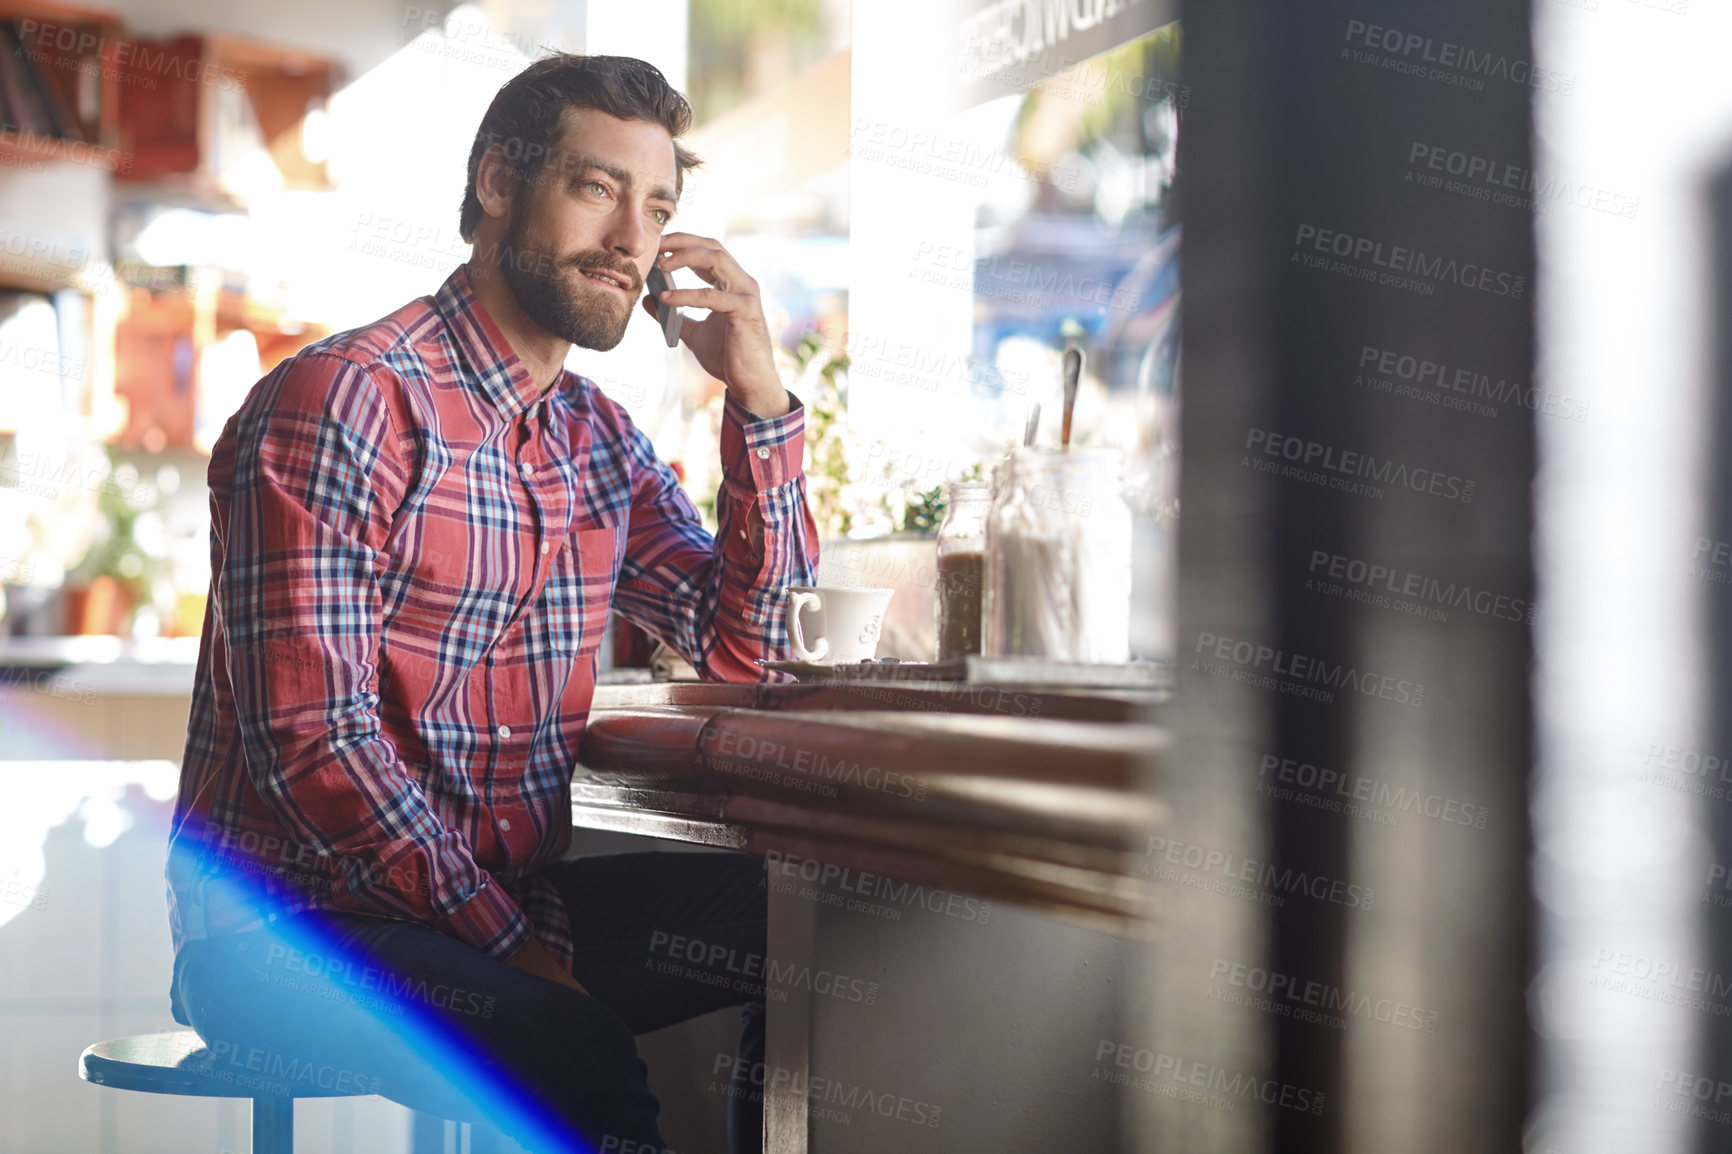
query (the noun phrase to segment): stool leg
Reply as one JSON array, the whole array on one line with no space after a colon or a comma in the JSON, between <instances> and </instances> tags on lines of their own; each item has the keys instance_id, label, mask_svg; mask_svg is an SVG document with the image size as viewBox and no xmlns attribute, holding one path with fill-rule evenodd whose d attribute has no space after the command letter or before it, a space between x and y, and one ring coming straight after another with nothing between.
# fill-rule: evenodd
<instances>
[{"instance_id":1,"label":"stool leg","mask_svg":"<svg viewBox=\"0 0 1732 1154\"><path fill-rule=\"evenodd\" d=\"M252 1154L293 1154L293 1134L294 1100L290 1098L261 1098L252 1099Z\"/></svg>"},{"instance_id":2,"label":"stool leg","mask_svg":"<svg viewBox=\"0 0 1732 1154\"><path fill-rule=\"evenodd\" d=\"M415 1110L412 1119L411 1142L411 1154L453 1154L458 1144L454 1141L453 1124L444 1119Z\"/></svg>"},{"instance_id":3,"label":"stool leg","mask_svg":"<svg viewBox=\"0 0 1732 1154\"><path fill-rule=\"evenodd\" d=\"M468 1154L518 1154L522 1148L505 1134L488 1123L478 1122L470 1124L470 1146Z\"/></svg>"}]
</instances>

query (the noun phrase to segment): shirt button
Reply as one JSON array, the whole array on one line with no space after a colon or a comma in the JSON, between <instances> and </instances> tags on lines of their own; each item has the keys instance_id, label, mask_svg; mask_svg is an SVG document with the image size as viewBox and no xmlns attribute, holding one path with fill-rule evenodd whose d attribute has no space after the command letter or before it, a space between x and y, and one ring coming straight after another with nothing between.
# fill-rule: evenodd
<instances>
[{"instance_id":1,"label":"shirt button","mask_svg":"<svg viewBox=\"0 0 1732 1154\"><path fill-rule=\"evenodd\" d=\"M511 828L511 824L509 820L501 817L498 824L501 831L509 832Z\"/></svg>"},{"instance_id":2,"label":"shirt button","mask_svg":"<svg viewBox=\"0 0 1732 1154\"><path fill-rule=\"evenodd\" d=\"M761 460L768 460L771 454L769 449L765 447L761 447L756 450L757 457Z\"/></svg>"},{"instance_id":3,"label":"shirt button","mask_svg":"<svg viewBox=\"0 0 1732 1154\"><path fill-rule=\"evenodd\" d=\"M540 544L540 552L544 555L550 552L550 543L545 541Z\"/></svg>"},{"instance_id":4,"label":"shirt button","mask_svg":"<svg viewBox=\"0 0 1732 1154\"><path fill-rule=\"evenodd\" d=\"M498 727L497 732L498 737L505 739L510 738L511 734L510 727L502 725Z\"/></svg>"},{"instance_id":5,"label":"shirt button","mask_svg":"<svg viewBox=\"0 0 1732 1154\"><path fill-rule=\"evenodd\" d=\"M526 462L520 465L521 471L526 475L532 474L534 470L532 465Z\"/></svg>"}]
</instances>

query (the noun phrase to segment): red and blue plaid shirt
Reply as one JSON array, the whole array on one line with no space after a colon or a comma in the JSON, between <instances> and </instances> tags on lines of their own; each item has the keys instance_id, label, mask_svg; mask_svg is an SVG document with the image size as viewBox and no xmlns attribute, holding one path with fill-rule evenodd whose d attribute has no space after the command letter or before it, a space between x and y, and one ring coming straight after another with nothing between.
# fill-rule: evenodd
<instances>
[{"instance_id":1,"label":"red and blue plaid shirt","mask_svg":"<svg viewBox=\"0 0 1732 1154\"><path fill-rule=\"evenodd\" d=\"M781 591L814 581L818 542L801 475L804 409L761 421L729 398L722 427L718 538L711 537L671 471L624 411L583 378L564 371L544 394L480 305L461 266L438 291L371 325L316 342L263 378L226 426L211 455L212 579L170 847L170 915L175 942L248 928L310 906L424 922L497 957L512 954L530 933L569 961L570 919L537 870L566 852L571 831L569 788L594 690L596 658L610 606L672 646L710 680L757 681L766 676L755 661L787 655Z\"/></svg>"}]
</instances>

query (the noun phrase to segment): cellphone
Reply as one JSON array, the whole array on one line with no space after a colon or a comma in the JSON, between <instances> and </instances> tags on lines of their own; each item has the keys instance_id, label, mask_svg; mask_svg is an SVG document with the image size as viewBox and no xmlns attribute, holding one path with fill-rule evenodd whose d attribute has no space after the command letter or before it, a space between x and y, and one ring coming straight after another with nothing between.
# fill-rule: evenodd
<instances>
[{"instance_id":1,"label":"cellphone","mask_svg":"<svg viewBox=\"0 0 1732 1154\"><path fill-rule=\"evenodd\" d=\"M646 278L646 286L655 301L656 317L662 328L668 348L676 347L679 341L682 322L682 314L678 308L664 304L660 299L660 294L672 287L666 275L659 266L652 266Z\"/></svg>"}]
</instances>

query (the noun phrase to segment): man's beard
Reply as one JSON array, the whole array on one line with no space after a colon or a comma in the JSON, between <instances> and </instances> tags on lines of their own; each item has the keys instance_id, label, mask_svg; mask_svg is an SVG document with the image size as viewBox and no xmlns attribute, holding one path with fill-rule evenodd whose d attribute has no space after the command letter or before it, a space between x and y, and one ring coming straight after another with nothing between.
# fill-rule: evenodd
<instances>
[{"instance_id":1,"label":"man's beard","mask_svg":"<svg viewBox=\"0 0 1732 1154\"><path fill-rule=\"evenodd\" d=\"M500 269L522 312L548 332L579 347L602 351L612 350L622 340L642 286L641 275L632 263L595 250L562 259L545 247L531 246L527 240L527 213L514 209ZM614 299L605 288L593 287L582 293L573 290L572 274L583 280L582 268L605 268L624 276L631 287L623 299Z\"/></svg>"}]
</instances>

